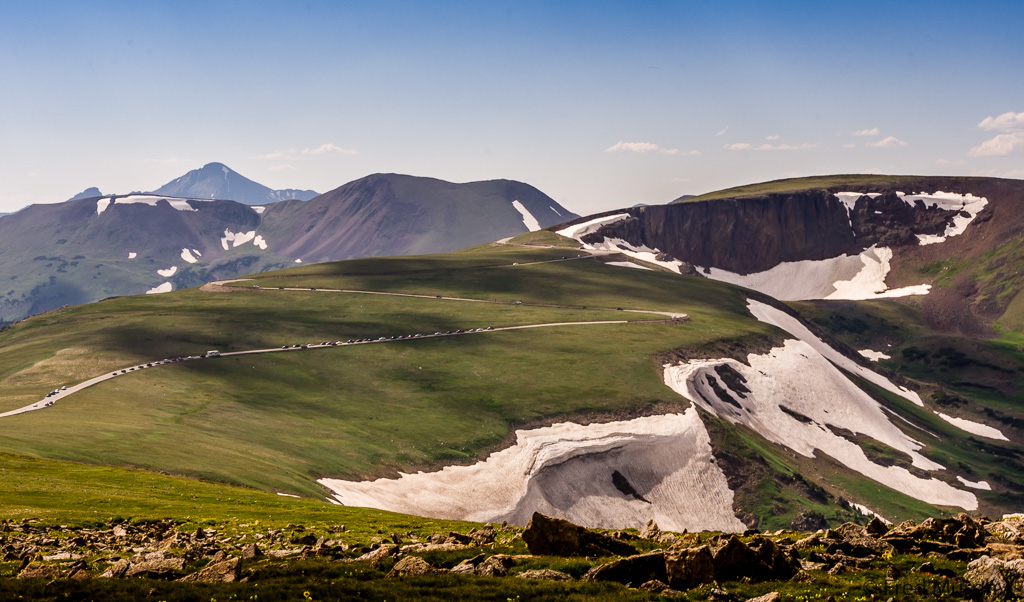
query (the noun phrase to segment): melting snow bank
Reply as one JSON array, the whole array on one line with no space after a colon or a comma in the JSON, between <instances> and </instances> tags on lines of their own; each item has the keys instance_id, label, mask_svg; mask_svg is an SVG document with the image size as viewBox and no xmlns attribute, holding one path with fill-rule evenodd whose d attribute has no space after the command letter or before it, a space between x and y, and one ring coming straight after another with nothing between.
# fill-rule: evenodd
<instances>
[{"instance_id":1,"label":"melting snow bank","mask_svg":"<svg viewBox=\"0 0 1024 602\"><path fill-rule=\"evenodd\" d=\"M530 232L539 231L541 227L538 221L519 200L514 200L512 203L513 207L521 214L524 224Z\"/></svg>"},{"instance_id":2,"label":"melting snow bank","mask_svg":"<svg viewBox=\"0 0 1024 602\"><path fill-rule=\"evenodd\" d=\"M172 266L167 269L158 269L157 271L158 275L168 278L173 276L177 271L177 266Z\"/></svg>"},{"instance_id":3,"label":"melting snow bank","mask_svg":"<svg viewBox=\"0 0 1024 602\"><path fill-rule=\"evenodd\" d=\"M1007 437L1001 433L1001 431L993 427L966 419L958 418L941 413L935 412L938 416L947 422L969 433L980 436L997 440L1010 441Z\"/></svg>"},{"instance_id":4,"label":"melting snow bank","mask_svg":"<svg viewBox=\"0 0 1024 602\"><path fill-rule=\"evenodd\" d=\"M634 263L630 262L605 262L606 265L621 267L632 268L638 269L647 270L651 271L651 268Z\"/></svg>"},{"instance_id":5,"label":"melting snow bank","mask_svg":"<svg viewBox=\"0 0 1024 602\"><path fill-rule=\"evenodd\" d=\"M635 246L622 239L616 238L605 238L602 242L584 245L590 249L605 251L615 251L645 262L654 264L668 269L676 273L681 273L682 262L677 260L659 260L658 257L661 253L658 249L654 249L644 246Z\"/></svg>"},{"instance_id":6,"label":"melting snow bank","mask_svg":"<svg viewBox=\"0 0 1024 602\"><path fill-rule=\"evenodd\" d=\"M850 503L851 506L857 510L863 515L877 517L886 524L892 525L892 523L884 517L863 505L854 503Z\"/></svg>"},{"instance_id":7,"label":"melting snow bank","mask_svg":"<svg viewBox=\"0 0 1024 602\"><path fill-rule=\"evenodd\" d=\"M932 286L925 284L888 290L885 279L891 268L892 250L886 247L872 247L857 255L844 255L823 260L807 260L792 262L783 262L766 271L743 275L716 268L696 268L710 278L749 288L786 301L818 299L861 300L927 294Z\"/></svg>"},{"instance_id":8,"label":"melting snow bank","mask_svg":"<svg viewBox=\"0 0 1024 602\"><path fill-rule=\"evenodd\" d=\"M324 479L318 481L334 492L335 499L348 506L362 506L437 518L526 524L534 511L561 517L589 527L615 528L642 527L650 518L669 531L696 530L741 531L746 528L733 514L733 493L713 458L709 436L694 406L682 413L583 426L571 422L516 432L517 443L472 466L452 466L433 473L402 474L400 478L361 482Z\"/></svg>"},{"instance_id":9,"label":"melting snow bank","mask_svg":"<svg viewBox=\"0 0 1024 602\"><path fill-rule=\"evenodd\" d=\"M129 252L128 254L128 258L129 260L133 259L137 257L137 253L135 252Z\"/></svg>"},{"instance_id":10,"label":"melting snow bank","mask_svg":"<svg viewBox=\"0 0 1024 602\"><path fill-rule=\"evenodd\" d=\"M151 289L147 290L145 294L157 294L170 292L173 290L173 286L171 282L165 282L158 286Z\"/></svg>"},{"instance_id":11,"label":"melting snow bank","mask_svg":"<svg viewBox=\"0 0 1024 602\"><path fill-rule=\"evenodd\" d=\"M257 236L256 231L234 233L229 229L225 229L224 236L220 238L223 249L226 251L231 248L235 248L241 245L254 240ZM265 242L263 242L263 246L260 248L265 248ZM256 246L260 246L258 242ZM262 242L262 237L259 238ZM229 243L231 244L229 248Z\"/></svg>"},{"instance_id":12,"label":"melting snow bank","mask_svg":"<svg viewBox=\"0 0 1024 602\"><path fill-rule=\"evenodd\" d=\"M818 449L856 472L896 490L928 503L974 510L978 507L977 497L937 479L920 478L901 466L884 466L871 460L857 443L847 438L851 433L869 437L907 456L915 467L926 470L938 470L944 467L919 453L922 444L905 434L890 421L880 404L859 388L838 369L837 365L920 404L920 399L838 353L816 338L792 317L767 305L751 300L748 307L757 318L789 331L801 340L790 340L762 355L749 354L746 364L730 359L691 360L685 364L664 366L664 380L668 386L700 407L733 423L747 426L767 439L808 457Z\"/></svg>"},{"instance_id":13,"label":"melting snow bank","mask_svg":"<svg viewBox=\"0 0 1024 602\"><path fill-rule=\"evenodd\" d=\"M972 482L960 476L957 476L956 479L966 486L977 489L991 491L991 486L985 481Z\"/></svg>"},{"instance_id":14,"label":"melting snow bank","mask_svg":"<svg viewBox=\"0 0 1024 602\"><path fill-rule=\"evenodd\" d=\"M628 219L630 215L625 213L597 218L571 226L555 232L558 234L565 237L576 239L596 231L605 225Z\"/></svg>"},{"instance_id":15,"label":"melting snow bank","mask_svg":"<svg viewBox=\"0 0 1024 602\"><path fill-rule=\"evenodd\" d=\"M138 204L145 204L151 206L156 207L160 201L165 201L173 208L180 211L199 211L190 205L190 201L201 201L197 199L173 198L168 197L149 195L128 195L126 196L116 196L112 198L105 198L97 200L97 215L101 214L111 205Z\"/></svg>"},{"instance_id":16,"label":"melting snow bank","mask_svg":"<svg viewBox=\"0 0 1024 602\"><path fill-rule=\"evenodd\" d=\"M931 194L920 193L911 195L907 195L901 192L897 192L898 196L912 206L918 201L922 202L926 207L936 207L950 211L960 211L953 218L953 223L947 227L943 235L917 235L920 245L934 244L943 242L946 238L962 234L978 214L989 203L985 197L976 197L972 194L960 194L938 191Z\"/></svg>"},{"instance_id":17,"label":"melting snow bank","mask_svg":"<svg viewBox=\"0 0 1024 602\"><path fill-rule=\"evenodd\" d=\"M868 349L860 350L859 349L858 353L872 362L876 362L884 359L886 360L891 359L891 356L879 351L875 351Z\"/></svg>"},{"instance_id":18,"label":"melting snow bank","mask_svg":"<svg viewBox=\"0 0 1024 602\"><path fill-rule=\"evenodd\" d=\"M203 255L197 250L193 249L183 248L180 255L183 260L191 264L198 262L197 256L200 257Z\"/></svg>"},{"instance_id":19,"label":"melting snow bank","mask_svg":"<svg viewBox=\"0 0 1024 602\"><path fill-rule=\"evenodd\" d=\"M816 352L840 368L856 375L892 393L899 395L920 406L924 405L917 393L896 385L886 378L859 364L834 349L816 336L796 318L784 312L766 304L752 300L748 300L748 309L755 318L784 330L798 339L809 344Z\"/></svg>"}]
</instances>

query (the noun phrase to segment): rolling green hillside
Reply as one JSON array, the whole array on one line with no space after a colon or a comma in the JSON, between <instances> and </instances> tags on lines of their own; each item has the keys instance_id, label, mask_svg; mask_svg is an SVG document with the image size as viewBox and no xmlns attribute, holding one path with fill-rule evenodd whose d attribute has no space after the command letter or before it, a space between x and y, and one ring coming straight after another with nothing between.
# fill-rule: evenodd
<instances>
[{"instance_id":1,"label":"rolling green hillside","mask_svg":"<svg viewBox=\"0 0 1024 602\"><path fill-rule=\"evenodd\" d=\"M600 422L683 411L691 404L662 383L661 363L686 358L737 357L761 353L786 338L778 330L754 319L745 306L751 292L706 278L606 265L550 232L536 232L504 244L490 244L447 255L366 259L315 265L255 275L246 280L159 295L117 298L94 304L60 309L19 322L0 334L0 413L38 402L48 390L166 358L276 348L277 352L172 363L125 374L59 400L55 406L1 419L0 452L98 465L133 467L320 499L327 493L315 480L324 476L357 480L474 462L513 443L513 430L567 420ZM868 504L896 520L950 512L885 488L821 454L811 459L774 444L753 431L705 415L715 449L736 492L736 509L760 525L777 529L810 514L833 524L857 517L843 499ZM1006 510L1021 500L1011 483L1020 481L1019 445L982 443L901 399L861 382L882 405L911 420L895 424L925 445L924 454L970 476L1000 483L995 492L977 491L983 510ZM302 349L291 346L438 332L454 335ZM980 466L987 454L1001 454L1009 460L1002 465ZM876 445L872 453L903 462L895 450ZM687 314L687 320L629 310ZM499 330L529 324L538 328Z\"/></svg>"}]
</instances>

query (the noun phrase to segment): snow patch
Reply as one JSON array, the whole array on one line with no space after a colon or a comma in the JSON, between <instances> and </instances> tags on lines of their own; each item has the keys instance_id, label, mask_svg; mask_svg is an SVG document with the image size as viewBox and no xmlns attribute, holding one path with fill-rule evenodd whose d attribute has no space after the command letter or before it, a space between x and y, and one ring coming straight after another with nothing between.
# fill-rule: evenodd
<instances>
[{"instance_id":1,"label":"snow patch","mask_svg":"<svg viewBox=\"0 0 1024 602\"><path fill-rule=\"evenodd\" d=\"M111 200L107 198L102 198L97 201L97 208L96 210L98 215L102 214L107 208L110 204Z\"/></svg>"},{"instance_id":2,"label":"snow patch","mask_svg":"<svg viewBox=\"0 0 1024 602\"><path fill-rule=\"evenodd\" d=\"M857 363L853 360L840 353L815 335L796 318L780 310L766 304L752 300L748 300L748 309L754 317L760 321L773 325L787 332L798 339L807 343L819 354L841 369L856 375L890 392L903 397L923 408L924 405L918 394L903 387L896 385L883 376Z\"/></svg>"},{"instance_id":3,"label":"snow patch","mask_svg":"<svg viewBox=\"0 0 1024 602\"><path fill-rule=\"evenodd\" d=\"M582 237L598 230L602 226L624 220L630 218L629 214L623 213L597 218L581 223L570 226L561 230L555 231L559 235L579 240Z\"/></svg>"},{"instance_id":4,"label":"snow patch","mask_svg":"<svg viewBox=\"0 0 1024 602\"><path fill-rule=\"evenodd\" d=\"M276 492L277 495L285 497L297 498L301 497L297 495L280 492Z\"/></svg>"},{"instance_id":5,"label":"snow patch","mask_svg":"<svg viewBox=\"0 0 1024 602\"><path fill-rule=\"evenodd\" d=\"M168 278L174 275L177 271L177 266L171 266L170 268L164 269L158 269L157 272L160 276Z\"/></svg>"},{"instance_id":6,"label":"snow patch","mask_svg":"<svg viewBox=\"0 0 1024 602\"><path fill-rule=\"evenodd\" d=\"M924 245L941 243L949 237L962 234L968 226L988 203L987 198L983 197L977 197L970 193L964 194L950 193L939 191L930 194L920 193L908 195L901 192L896 193L903 201L912 206L919 200L927 207L937 207L944 210L961 212L953 217L953 223L947 227L943 235L918 235L919 245Z\"/></svg>"},{"instance_id":7,"label":"snow patch","mask_svg":"<svg viewBox=\"0 0 1024 602\"><path fill-rule=\"evenodd\" d=\"M294 263L302 263L302 259L296 259L295 258Z\"/></svg>"},{"instance_id":8,"label":"snow patch","mask_svg":"<svg viewBox=\"0 0 1024 602\"><path fill-rule=\"evenodd\" d=\"M137 257L137 253L133 252L129 252L128 254L128 258L129 260L133 259Z\"/></svg>"},{"instance_id":9,"label":"snow patch","mask_svg":"<svg viewBox=\"0 0 1024 602\"><path fill-rule=\"evenodd\" d=\"M928 503L955 506L974 511L979 506L975 496L934 478L923 479L900 466L883 466L870 460L859 445L833 431L831 426L843 428L874 439L908 455L916 468L939 471L943 466L918 453L923 445L907 435L891 422L879 403L859 388L812 346L805 341L790 339L765 354L748 354L747 364L731 359L691 360L684 364L664 366L664 380L669 387L698 406L733 423L747 426L767 439L808 457L815 457L815 451L819 450L851 469L879 483Z\"/></svg>"},{"instance_id":10,"label":"snow patch","mask_svg":"<svg viewBox=\"0 0 1024 602\"><path fill-rule=\"evenodd\" d=\"M234 248L251 241L255 239L256 235L256 231L234 233L229 229L225 229L223 237L221 237L221 243L224 250L229 250L229 248Z\"/></svg>"},{"instance_id":11,"label":"snow patch","mask_svg":"<svg viewBox=\"0 0 1024 602\"><path fill-rule=\"evenodd\" d=\"M1010 441L1001 431L993 427L984 424L961 418L953 417L942 413L936 412L938 416L947 422L969 433L980 436L997 440Z\"/></svg>"},{"instance_id":12,"label":"snow patch","mask_svg":"<svg viewBox=\"0 0 1024 602\"><path fill-rule=\"evenodd\" d=\"M251 206L253 207L249 207L258 214L262 214L265 211L266 207L262 206Z\"/></svg>"},{"instance_id":13,"label":"snow patch","mask_svg":"<svg viewBox=\"0 0 1024 602\"><path fill-rule=\"evenodd\" d=\"M253 241L254 246L258 247L262 250L266 250L268 246L264 238L260 235L256 235Z\"/></svg>"},{"instance_id":14,"label":"snow patch","mask_svg":"<svg viewBox=\"0 0 1024 602\"><path fill-rule=\"evenodd\" d=\"M975 482L970 481L961 476L957 476L956 479L966 486L971 488L991 491L991 485L985 481L981 481Z\"/></svg>"},{"instance_id":15,"label":"snow patch","mask_svg":"<svg viewBox=\"0 0 1024 602\"><path fill-rule=\"evenodd\" d=\"M746 529L733 513L733 495L720 468L714 462L709 436L694 406L682 413L587 425L567 423L516 432L516 443L471 466L450 466L433 473L402 474L399 478L360 482L326 479L319 480L344 504L447 519L525 524L535 510L589 527L615 528L642 527L650 518L667 531L708 530L735 532ZM621 492L624 482L635 491L635 495Z\"/></svg>"},{"instance_id":16,"label":"snow patch","mask_svg":"<svg viewBox=\"0 0 1024 602\"><path fill-rule=\"evenodd\" d=\"M863 350L859 350L858 353L871 361L876 362L883 359L890 359L892 357L882 352L870 350L871 349L865 349Z\"/></svg>"},{"instance_id":17,"label":"snow patch","mask_svg":"<svg viewBox=\"0 0 1024 602\"><path fill-rule=\"evenodd\" d=\"M850 503L851 506L857 510L863 515L867 516L871 516L879 518L882 522L886 524L891 525L892 523L884 517L863 505L854 503Z\"/></svg>"},{"instance_id":18,"label":"snow patch","mask_svg":"<svg viewBox=\"0 0 1024 602\"><path fill-rule=\"evenodd\" d=\"M174 289L172 283L168 282L164 282L164 283L158 286L151 289L147 290L145 294L157 294L170 292Z\"/></svg>"},{"instance_id":19,"label":"snow patch","mask_svg":"<svg viewBox=\"0 0 1024 602\"><path fill-rule=\"evenodd\" d=\"M676 273L681 273L681 268L683 262L676 260L664 261L656 258L662 253L657 249L652 249L643 245L638 247L631 244L622 239L616 238L605 238L601 243L587 243L585 247L595 250L612 251L619 252L639 260L664 267Z\"/></svg>"},{"instance_id":20,"label":"snow patch","mask_svg":"<svg viewBox=\"0 0 1024 602\"><path fill-rule=\"evenodd\" d=\"M198 209L192 207L188 202L195 199L172 198L159 196L147 195L128 195L123 197L117 197L113 200L113 204L144 204L155 207L161 201L165 201L173 208L180 211L198 211Z\"/></svg>"},{"instance_id":21,"label":"snow patch","mask_svg":"<svg viewBox=\"0 0 1024 602\"><path fill-rule=\"evenodd\" d=\"M651 268L634 263L630 262L605 262L605 264L613 266L630 268L653 271Z\"/></svg>"},{"instance_id":22,"label":"snow patch","mask_svg":"<svg viewBox=\"0 0 1024 602\"><path fill-rule=\"evenodd\" d=\"M183 260L191 264L197 263L198 259L194 256L192 251L187 248L182 248L180 255Z\"/></svg>"},{"instance_id":23,"label":"snow patch","mask_svg":"<svg viewBox=\"0 0 1024 602\"><path fill-rule=\"evenodd\" d=\"M717 268L697 268L698 272L710 278L759 291L781 300L792 301L818 299L859 300L924 295L930 291L931 285L924 284L889 290L884 280L890 270L890 262L893 255L892 250L886 247L872 247L856 255L845 255L822 260L805 260L793 262L783 262L765 271L744 275Z\"/></svg>"},{"instance_id":24,"label":"snow patch","mask_svg":"<svg viewBox=\"0 0 1024 602\"><path fill-rule=\"evenodd\" d=\"M522 215L522 219L524 224L530 232L537 231L542 228L537 220L519 200L513 200L512 203L513 207Z\"/></svg>"},{"instance_id":25,"label":"snow patch","mask_svg":"<svg viewBox=\"0 0 1024 602\"><path fill-rule=\"evenodd\" d=\"M563 215L553 206L549 206L550 209L560 217Z\"/></svg>"}]
</instances>

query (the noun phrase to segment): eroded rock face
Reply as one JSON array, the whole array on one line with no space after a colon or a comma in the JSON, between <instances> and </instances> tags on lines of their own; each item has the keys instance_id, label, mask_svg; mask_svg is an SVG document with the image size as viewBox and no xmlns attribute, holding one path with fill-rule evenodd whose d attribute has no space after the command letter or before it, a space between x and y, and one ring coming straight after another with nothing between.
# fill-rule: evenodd
<instances>
[{"instance_id":1,"label":"eroded rock face","mask_svg":"<svg viewBox=\"0 0 1024 602\"><path fill-rule=\"evenodd\" d=\"M659 250L667 256L694 265L718 268L741 274L765 271L782 262L826 259L843 255L855 255L872 246L918 245L918 235L941 235L959 212L905 202L893 191L860 197L850 208L827 190L808 191L699 202L638 207L622 211L631 217L608 224L581 238L584 243L599 243L606 238L620 239L630 244Z\"/></svg>"}]
</instances>

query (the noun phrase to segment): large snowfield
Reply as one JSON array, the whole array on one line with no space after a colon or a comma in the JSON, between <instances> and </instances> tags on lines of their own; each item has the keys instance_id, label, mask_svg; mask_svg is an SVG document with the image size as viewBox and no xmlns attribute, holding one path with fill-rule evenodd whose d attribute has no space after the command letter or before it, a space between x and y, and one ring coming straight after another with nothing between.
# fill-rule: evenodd
<instances>
[{"instance_id":1,"label":"large snowfield","mask_svg":"<svg viewBox=\"0 0 1024 602\"><path fill-rule=\"evenodd\" d=\"M974 495L934 478L920 478L901 466L885 466L870 459L861 447L844 435L845 431L870 438L900 452L916 468L936 472L944 467L920 454L922 444L907 435L891 422L881 405L849 379L838 367L923 406L918 396L841 354L816 337L793 317L775 308L756 301L750 301L748 306L755 318L779 327L796 337L764 354L749 354L745 364L729 358L698 360L664 367L664 380L670 388L705 409L733 423L747 426L767 439L808 457L815 457L818 450L849 468L888 487L928 503L959 507L969 510L977 509L979 503Z\"/></svg>"},{"instance_id":2,"label":"large snowfield","mask_svg":"<svg viewBox=\"0 0 1024 602\"><path fill-rule=\"evenodd\" d=\"M695 408L691 407L684 413L638 418L633 420L585 425L567 423L516 432L516 444L470 466L454 466L430 473L405 474L398 478L363 482L322 479L339 503L441 518L525 524L534 511L559 516L585 526L610 528L641 527L652 518L663 528L676 531L706 529L733 532L746 529L733 513L733 493L713 459L709 436ZM632 496L619 489L626 482L637 494Z\"/></svg>"}]
</instances>

